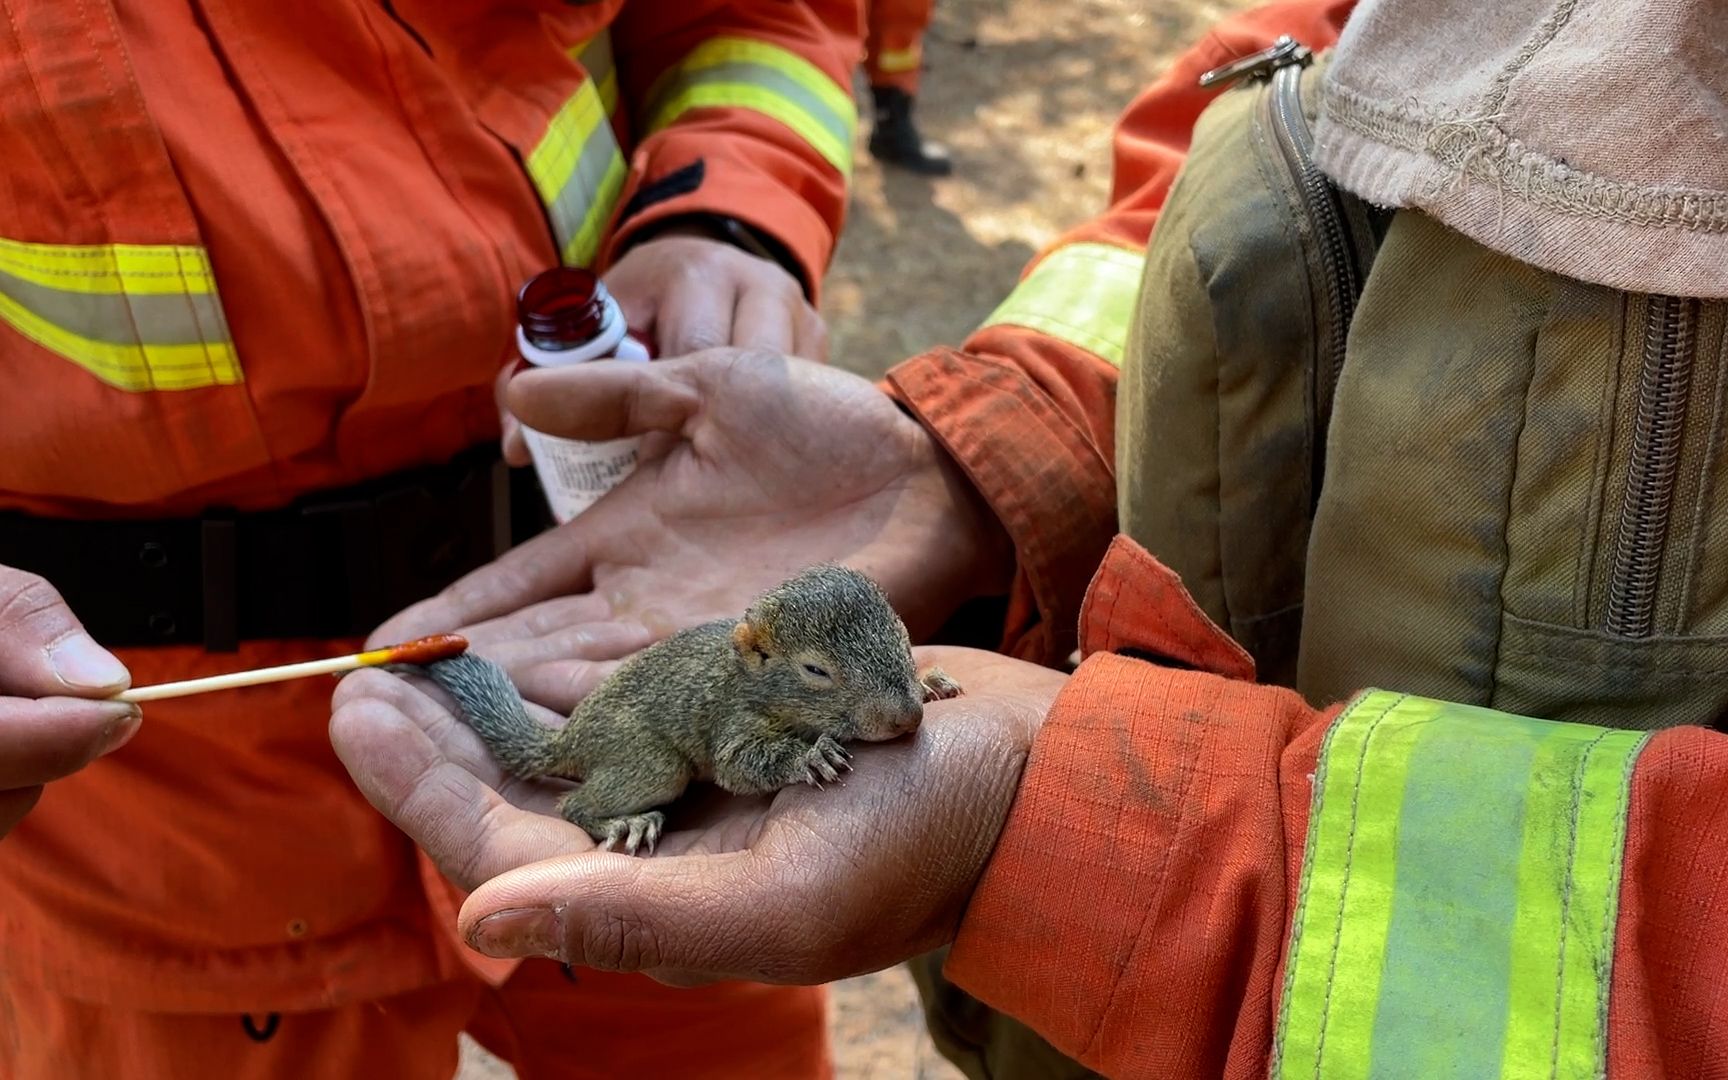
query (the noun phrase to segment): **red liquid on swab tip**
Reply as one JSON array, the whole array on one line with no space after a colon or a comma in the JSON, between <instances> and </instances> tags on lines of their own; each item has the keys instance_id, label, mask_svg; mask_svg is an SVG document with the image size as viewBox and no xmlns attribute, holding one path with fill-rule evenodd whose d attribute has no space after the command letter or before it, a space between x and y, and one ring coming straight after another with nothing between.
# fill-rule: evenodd
<instances>
[{"instance_id":1,"label":"red liquid on swab tip","mask_svg":"<svg viewBox=\"0 0 1728 1080\"><path fill-rule=\"evenodd\" d=\"M385 663L423 665L460 655L468 649L468 642L463 636L452 634L443 634L425 637L387 648L388 658Z\"/></svg>"}]
</instances>

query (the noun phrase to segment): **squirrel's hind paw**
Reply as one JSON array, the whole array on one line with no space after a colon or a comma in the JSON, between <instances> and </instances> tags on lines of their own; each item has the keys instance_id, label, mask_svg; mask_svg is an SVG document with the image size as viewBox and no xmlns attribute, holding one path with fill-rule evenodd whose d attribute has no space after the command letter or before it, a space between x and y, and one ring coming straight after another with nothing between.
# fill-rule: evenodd
<instances>
[{"instance_id":1,"label":"squirrel's hind paw","mask_svg":"<svg viewBox=\"0 0 1728 1080\"><path fill-rule=\"evenodd\" d=\"M643 847L651 856L664 828L664 814L658 810L645 813L623 816L598 823L604 837L598 837L600 850L613 851L621 845L625 854L633 856Z\"/></svg>"},{"instance_id":2,"label":"squirrel's hind paw","mask_svg":"<svg viewBox=\"0 0 1728 1080\"><path fill-rule=\"evenodd\" d=\"M953 699L962 695L963 691L960 684L938 667L932 667L922 674L919 679L924 691L924 702Z\"/></svg>"}]
</instances>

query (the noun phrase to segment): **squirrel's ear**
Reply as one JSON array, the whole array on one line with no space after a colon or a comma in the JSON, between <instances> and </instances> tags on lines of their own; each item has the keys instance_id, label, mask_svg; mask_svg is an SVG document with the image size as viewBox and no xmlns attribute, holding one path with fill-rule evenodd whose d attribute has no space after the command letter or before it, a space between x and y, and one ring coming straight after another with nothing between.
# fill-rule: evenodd
<instances>
[{"instance_id":1,"label":"squirrel's ear","mask_svg":"<svg viewBox=\"0 0 1728 1080\"><path fill-rule=\"evenodd\" d=\"M732 642L740 658L747 664L753 667L760 667L767 661L767 655L755 629L749 621L739 621L733 628L731 635Z\"/></svg>"}]
</instances>

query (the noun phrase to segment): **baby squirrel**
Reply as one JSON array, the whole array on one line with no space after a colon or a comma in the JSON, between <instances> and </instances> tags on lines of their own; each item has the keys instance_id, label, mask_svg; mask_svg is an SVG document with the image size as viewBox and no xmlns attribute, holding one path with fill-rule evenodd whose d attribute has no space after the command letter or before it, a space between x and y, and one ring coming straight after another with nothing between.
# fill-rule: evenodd
<instances>
[{"instance_id":1,"label":"baby squirrel","mask_svg":"<svg viewBox=\"0 0 1728 1080\"><path fill-rule=\"evenodd\" d=\"M514 685L498 666L471 653L417 668L455 698L463 720L479 734L503 769L519 778L560 777L582 781L559 801L559 812L606 848L652 851L664 827L663 806L678 797L692 780L707 780L734 794L765 794L795 784L836 780L849 764L844 742L889 740L918 728L926 701L959 696L960 686L936 667L918 676L905 627L876 583L854 570L828 565L808 569L758 598L739 621L722 619L683 630L631 657L576 707L565 727L549 729L530 718Z\"/></svg>"}]
</instances>

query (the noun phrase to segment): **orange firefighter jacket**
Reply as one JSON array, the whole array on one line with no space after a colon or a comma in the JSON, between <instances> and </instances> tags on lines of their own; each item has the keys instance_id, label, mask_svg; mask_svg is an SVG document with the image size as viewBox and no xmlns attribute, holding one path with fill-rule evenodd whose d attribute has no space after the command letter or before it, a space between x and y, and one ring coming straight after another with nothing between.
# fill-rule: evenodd
<instances>
[{"instance_id":1,"label":"orange firefighter jacket","mask_svg":"<svg viewBox=\"0 0 1728 1080\"><path fill-rule=\"evenodd\" d=\"M1288 690L1255 684L1251 658L1202 613L1174 573L1115 531L1114 394L1147 238L1210 94L1196 85L1199 74L1290 34L1315 49L1335 42L1350 0L1296 0L1252 11L1223 23L1133 103L1117 130L1115 188L1110 212L1052 244L963 350L936 349L889 372L888 387L951 452L1009 531L1018 559L1004 650L1034 661L1057 662L1078 645L1085 657L1037 736L1016 802L947 961L947 977L982 1000L1029 1023L1063 1052L1110 1076L1168 1078L1290 1076L1718 1076L1728 1056L1728 797L1728 736L1692 727L1647 734L1539 721L1376 690L1319 710Z\"/></svg>"},{"instance_id":2,"label":"orange firefighter jacket","mask_svg":"<svg viewBox=\"0 0 1728 1080\"><path fill-rule=\"evenodd\" d=\"M690 212L722 213L783 243L814 292L841 223L855 116L848 83L857 58L858 8L846 0L738 4L709 0L604 0L575 4L450 0L251 2L240 0L10 0L0 39L0 509L74 518L187 516L217 505L249 511L449 457L498 435L493 379L512 352L513 294L526 277L559 261L603 267L655 221ZM0 972L88 1000L147 1010L303 1009L380 996L450 976L451 952L435 946L413 849L359 799L327 744L328 686L314 681L156 706L132 746L52 788L0 851ZM252 642L219 659L189 646L122 652L138 683L326 653L331 643Z\"/></svg>"}]
</instances>

